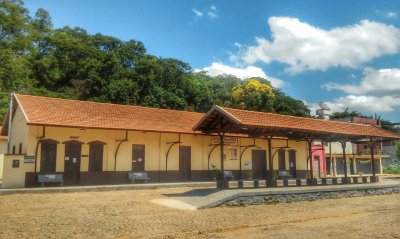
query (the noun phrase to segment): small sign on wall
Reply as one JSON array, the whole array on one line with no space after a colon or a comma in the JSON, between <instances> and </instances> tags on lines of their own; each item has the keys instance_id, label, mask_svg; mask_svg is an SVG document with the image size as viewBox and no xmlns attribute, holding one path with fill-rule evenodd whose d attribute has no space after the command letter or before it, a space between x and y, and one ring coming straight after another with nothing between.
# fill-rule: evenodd
<instances>
[{"instance_id":1,"label":"small sign on wall","mask_svg":"<svg viewBox=\"0 0 400 239\"><path fill-rule=\"evenodd\" d=\"M224 145L227 146L238 146L238 138L230 137L224 137ZM220 137L218 136L211 138L212 142L211 144L213 145L217 145L220 144Z\"/></svg>"},{"instance_id":2,"label":"small sign on wall","mask_svg":"<svg viewBox=\"0 0 400 239\"><path fill-rule=\"evenodd\" d=\"M13 159L15 160L12 160L12 168L19 168L20 162L21 161L17 159Z\"/></svg>"},{"instance_id":3,"label":"small sign on wall","mask_svg":"<svg viewBox=\"0 0 400 239\"><path fill-rule=\"evenodd\" d=\"M35 156L31 156L28 155L24 156L24 163L35 163Z\"/></svg>"}]
</instances>

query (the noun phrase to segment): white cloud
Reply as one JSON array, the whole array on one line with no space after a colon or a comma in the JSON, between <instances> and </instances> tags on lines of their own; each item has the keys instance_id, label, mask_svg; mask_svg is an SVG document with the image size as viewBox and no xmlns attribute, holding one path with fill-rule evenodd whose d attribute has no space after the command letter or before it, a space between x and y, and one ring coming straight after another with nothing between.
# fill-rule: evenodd
<instances>
[{"instance_id":1,"label":"white cloud","mask_svg":"<svg viewBox=\"0 0 400 239\"><path fill-rule=\"evenodd\" d=\"M397 18L397 13L392 11L389 11L384 15L388 18Z\"/></svg>"},{"instance_id":2,"label":"white cloud","mask_svg":"<svg viewBox=\"0 0 400 239\"><path fill-rule=\"evenodd\" d=\"M385 95L400 96L400 68L385 69L381 69L377 70L372 68L367 68L364 72L365 77L362 80L359 85L350 85L352 84L342 85L330 82L322 86L328 90L336 89L343 91L349 94L354 94L359 95L363 94L378 95Z\"/></svg>"},{"instance_id":3,"label":"white cloud","mask_svg":"<svg viewBox=\"0 0 400 239\"><path fill-rule=\"evenodd\" d=\"M196 17L202 17L204 15L203 12L200 11L194 8L192 8L192 10Z\"/></svg>"},{"instance_id":4,"label":"white cloud","mask_svg":"<svg viewBox=\"0 0 400 239\"><path fill-rule=\"evenodd\" d=\"M211 20L216 18L219 16L215 13L210 11L208 11L208 16Z\"/></svg>"},{"instance_id":5,"label":"white cloud","mask_svg":"<svg viewBox=\"0 0 400 239\"><path fill-rule=\"evenodd\" d=\"M325 30L300 21L296 18L284 17L270 17L268 21L272 34L272 42L262 37L256 37L257 44L252 46L245 46L239 45L239 52L235 55L231 56L231 59L239 61L239 63L249 65L259 62L269 63L275 61L285 63L291 66L286 70L292 73L296 73L308 70L325 70L331 67L356 67L375 58L389 54L395 54L400 52L400 29L393 26L371 21L364 20L357 24Z\"/></svg>"},{"instance_id":6,"label":"white cloud","mask_svg":"<svg viewBox=\"0 0 400 239\"><path fill-rule=\"evenodd\" d=\"M204 67L203 69L196 69L195 71L197 72L202 71L206 71L208 75L212 76L216 76L225 74L229 75L233 75L241 79L245 79L253 77L260 77L269 80L274 87L278 88L282 86L284 82L282 80L272 77L268 76L261 68L253 66L248 66L244 68L237 68L228 66L221 63L215 62L208 67Z\"/></svg>"},{"instance_id":7,"label":"white cloud","mask_svg":"<svg viewBox=\"0 0 400 239\"><path fill-rule=\"evenodd\" d=\"M356 111L366 113L377 113L390 112L396 110L396 108L400 107L400 97L386 96L381 97L377 96L353 95L347 95L349 96L340 97L330 102L324 102L331 108L331 112L339 112L344 111L347 107L351 111ZM312 108L320 108L315 104L310 106Z\"/></svg>"},{"instance_id":8,"label":"white cloud","mask_svg":"<svg viewBox=\"0 0 400 239\"><path fill-rule=\"evenodd\" d=\"M358 111L364 113L379 113L395 111L395 110L400 109L400 68L384 69L379 69L367 68L364 72L364 77L359 84L350 84L342 85L330 82L322 86L328 90L337 89L349 95L337 98L329 102L325 102L331 107L332 112L343 111L348 107L350 111ZM318 108L316 104L313 104L309 107Z\"/></svg>"},{"instance_id":9,"label":"white cloud","mask_svg":"<svg viewBox=\"0 0 400 239\"><path fill-rule=\"evenodd\" d=\"M212 4L209 8L208 12L208 16L210 20L212 20L218 17L217 12L217 8L213 5Z\"/></svg>"}]
</instances>

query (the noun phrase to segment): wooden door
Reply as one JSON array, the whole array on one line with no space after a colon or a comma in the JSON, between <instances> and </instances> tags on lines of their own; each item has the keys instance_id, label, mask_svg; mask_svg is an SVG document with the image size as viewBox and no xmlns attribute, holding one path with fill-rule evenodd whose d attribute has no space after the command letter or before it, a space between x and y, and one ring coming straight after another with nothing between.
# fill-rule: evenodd
<instances>
[{"instance_id":1,"label":"wooden door","mask_svg":"<svg viewBox=\"0 0 400 239\"><path fill-rule=\"evenodd\" d=\"M144 172L145 170L145 145L134 144L132 147L132 171L139 172Z\"/></svg>"},{"instance_id":2,"label":"wooden door","mask_svg":"<svg viewBox=\"0 0 400 239\"><path fill-rule=\"evenodd\" d=\"M297 177L296 172L296 151L292 150L290 151L289 152L289 170L292 177L295 178Z\"/></svg>"},{"instance_id":3,"label":"wooden door","mask_svg":"<svg viewBox=\"0 0 400 239\"><path fill-rule=\"evenodd\" d=\"M336 158L336 173L337 175L344 174L344 172L345 162L343 158Z\"/></svg>"},{"instance_id":4,"label":"wooden door","mask_svg":"<svg viewBox=\"0 0 400 239\"><path fill-rule=\"evenodd\" d=\"M281 171L285 171L286 169L286 151L282 149L281 148L278 152L278 169Z\"/></svg>"},{"instance_id":5,"label":"wooden door","mask_svg":"<svg viewBox=\"0 0 400 239\"><path fill-rule=\"evenodd\" d=\"M99 143L91 143L89 147L89 171L92 172L98 172L102 171L103 159L103 144Z\"/></svg>"},{"instance_id":6,"label":"wooden door","mask_svg":"<svg viewBox=\"0 0 400 239\"><path fill-rule=\"evenodd\" d=\"M252 150L252 166L253 178L259 179L266 178L266 151L264 150Z\"/></svg>"},{"instance_id":7,"label":"wooden door","mask_svg":"<svg viewBox=\"0 0 400 239\"><path fill-rule=\"evenodd\" d=\"M180 146L179 149L179 171L181 179L186 181L191 179L191 147L189 146Z\"/></svg>"},{"instance_id":8,"label":"wooden door","mask_svg":"<svg viewBox=\"0 0 400 239\"><path fill-rule=\"evenodd\" d=\"M319 157L315 157L314 159L313 170L313 177L315 178L319 178L320 176L320 169L319 165L320 159Z\"/></svg>"},{"instance_id":9,"label":"wooden door","mask_svg":"<svg viewBox=\"0 0 400 239\"><path fill-rule=\"evenodd\" d=\"M65 148L64 169L64 179L65 183L71 185L75 185L79 184L80 180L80 173L81 151L81 143L77 141L71 141L65 143Z\"/></svg>"},{"instance_id":10,"label":"wooden door","mask_svg":"<svg viewBox=\"0 0 400 239\"><path fill-rule=\"evenodd\" d=\"M50 172L54 173L56 170L56 158L57 144L54 142L42 142L41 145L41 157L40 168L40 172Z\"/></svg>"}]
</instances>

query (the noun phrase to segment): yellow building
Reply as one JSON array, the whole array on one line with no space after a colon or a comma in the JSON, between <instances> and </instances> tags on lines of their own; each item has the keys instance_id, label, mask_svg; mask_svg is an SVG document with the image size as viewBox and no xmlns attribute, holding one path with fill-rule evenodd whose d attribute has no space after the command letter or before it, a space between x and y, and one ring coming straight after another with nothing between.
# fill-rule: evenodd
<instances>
[{"instance_id":1,"label":"yellow building","mask_svg":"<svg viewBox=\"0 0 400 239\"><path fill-rule=\"evenodd\" d=\"M262 178L274 174L279 170L288 170L293 177L306 178L308 170L309 140L311 136L322 137L326 132L315 133L315 129L327 123L321 120L287 116L214 107L208 114L191 112L81 101L16 94L12 97L11 107L0 134L7 140L7 152L4 151L3 188L31 187L39 186L38 174L61 174L65 185L84 185L129 183L128 172L146 172L152 182L213 180L216 171L211 169L223 169L229 171L238 178L251 172L254 177ZM359 128L359 131L350 132L353 138L357 132L365 132L361 135L389 138L399 137L384 130L352 124L350 128ZM215 124L213 120L217 114L222 120L224 146L220 145L219 121ZM269 126L266 117L278 117L281 121ZM293 128L284 125L288 117L299 124ZM334 122L342 127L350 123ZM245 120L254 123L250 130L251 124L244 124ZM257 130L254 125L263 129L268 131ZM303 132L304 137L300 137L299 131ZM336 135L345 135L342 131Z\"/></svg>"},{"instance_id":2,"label":"yellow building","mask_svg":"<svg viewBox=\"0 0 400 239\"><path fill-rule=\"evenodd\" d=\"M7 151L7 136L0 135L0 181L2 181L3 175L3 171L4 157L4 153L8 152ZM2 130L2 126L0 126L0 133Z\"/></svg>"}]
</instances>

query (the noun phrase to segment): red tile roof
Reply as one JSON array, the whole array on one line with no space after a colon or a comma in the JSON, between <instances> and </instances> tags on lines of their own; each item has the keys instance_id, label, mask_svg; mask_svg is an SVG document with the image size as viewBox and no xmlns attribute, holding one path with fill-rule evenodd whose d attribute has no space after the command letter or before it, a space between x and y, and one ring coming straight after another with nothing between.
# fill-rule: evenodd
<instances>
[{"instance_id":1,"label":"red tile roof","mask_svg":"<svg viewBox=\"0 0 400 239\"><path fill-rule=\"evenodd\" d=\"M28 124L33 125L61 126L83 128L112 129L180 133L194 133L193 128L200 124L200 120L207 118L207 114L193 112L123 105L73 100L16 94L15 97L17 101L27 118ZM400 138L400 136L372 125L330 121L310 118L298 117L268 113L225 108L216 106L211 110L216 109L234 118L242 125L246 126L301 130L312 132L327 133L343 135L367 136L389 138Z\"/></svg>"},{"instance_id":2,"label":"red tile roof","mask_svg":"<svg viewBox=\"0 0 400 239\"><path fill-rule=\"evenodd\" d=\"M90 128L111 129L134 130L160 132L193 133L192 127L199 121L204 114L192 112L134 106L113 104L73 100L16 94L16 99L24 112L30 125L64 126L69 127Z\"/></svg>"},{"instance_id":3,"label":"red tile roof","mask_svg":"<svg viewBox=\"0 0 400 239\"><path fill-rule=\"evenodd\" d=\"M310 118L290 116L270 113L242 110L223 107L218 107L238 120L242 125L247 126L273 127L316 132L349 135L355 135L373 137L396 138L400 138L400 136L398 135L380 128L372 125L343 122L341 122Z\"/></svg>"}]
</instances>

